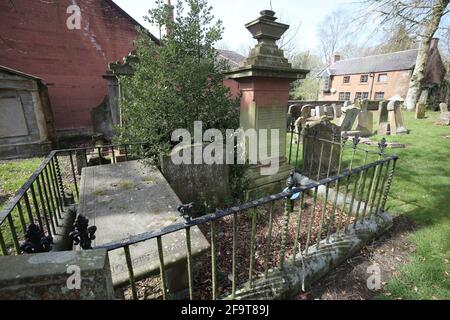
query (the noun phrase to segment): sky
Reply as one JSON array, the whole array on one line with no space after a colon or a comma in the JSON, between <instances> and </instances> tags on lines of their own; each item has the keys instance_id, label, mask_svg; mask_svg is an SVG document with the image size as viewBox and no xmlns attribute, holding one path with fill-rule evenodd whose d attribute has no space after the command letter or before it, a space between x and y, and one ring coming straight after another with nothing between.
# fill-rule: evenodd
<instances>
[{"instance_id":1,"label":"sky","mask_svg":"<svg viewBox=\"0 0 450 320\"><path fill-rule=\"evenodd\" d=\"M296 49L300 51L307 50L316 50L318 45L317 28L318 24L329 14L338 9L344 9L351 10L354 5L354 0L244 0L209 0L210 5L213 7L213 13L216 19L221 19L225 28L222 41L216 46L219 48L233 50L245 55L255 43L250 34L244 27L245 24L255 19L259 16L259 12L266 9L270 9L270 2L272 2L272 8L278 18L278 22L289 24L292 29L297 29L300 23L300 28L295 38L296 45ZM144 20L143 16L147 13L148 9L154 6L154 0L113 0L136 20L151 31L156 36L160 35L157 30ZM173 5L177 0L172 0Z\"/></svg>"}]
</instances>

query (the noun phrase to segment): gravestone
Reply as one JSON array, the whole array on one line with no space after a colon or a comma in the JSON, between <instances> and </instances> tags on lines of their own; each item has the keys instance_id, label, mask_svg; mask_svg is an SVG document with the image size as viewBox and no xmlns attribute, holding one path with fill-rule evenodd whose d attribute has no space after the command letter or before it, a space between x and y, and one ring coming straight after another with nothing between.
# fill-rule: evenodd
<instances>
[{"instance_id":1,"label":"gravestone","mask_svg":"<svg viewBox=\"0 0 450 320\"><path fill-rule=\"evenodd\" d=\"M426 90L422 90L421 94L418 101L416 105L415 112L415 118L418 119L424 119L425 117L426 108L428 99L428 90L424 89Z\"/></svg>"},{"instance_id":2,"label":"gravestone","mask_svg":"<svg viewBox=\"0 0 450 320\"><path fill-rule=\"evenodd\" d=\"M390 134L393 135L407 134L408 132L404 124L403 116L401 108L402 102L397 100L393 100L388 103L387 107L389 123L390 127Z\"/></svg>"},{"instance_id":3,"label":"gravestone","mask_svg":"<svg viewBox=\"0 0 450 320\"><path fill-rule=\"evenodd\" d=\"M368 110L368 102L367 100L363 100L360 104L361 108L361 111L358 116L358 120L357 131L360 131L360 135L363 137L367 137L373 135L373 114L369 111Z\"/></svg>"},{"instance_id":4,"label":"gravestone","mask_svg":"<svg viewBox=\"0 0 450 320\"><path fill-rule=\"evenodd\" d=\"M379 123L378 134L381 135L389 135L390 133L390 128L389 123L388 112L387 107L388 101L381 101L379 104L379 112L378 110Z\"/></svg>"},{"instance_id":5,"label":"gravestone","mask_svg":"<svg viewBox=\"0 0 450 320\"><path fill-rule=\"evenodd\" d=\"M313 106L311 105L304 105L301 109L301 117L304 117L306 119L311 117L311 111L313 110Z\"/></svg>"},{"instance_id":6,"label":"gravestone","mask_svg":"<svg viewBox=\"0 0 450 320\"><path fill-rule=\"evenodd\" d=\"M334 115L334 119L337 119L341 117L342 115L342 107L340 105L334 104L332 106Z\"/></svg>"},{"instance_id":7,"label":"gravestone","mask_svg":"<svg viewBox=\"0 0 450 320\"><path fill-rule=\"evenodd\" d=\"M255 199L279 191L285 184L285 179L291 170L291 166L286 159L286 105L288 105L290 88L293 81L305 78L310 70L295 69L285 56L283 50L278 47L277 42L288 29L289 25L278 22L274 12L270 10L260 11L260 17L244 25L258 42L241 66L224 74L229 79L233 79L238 82L242 92L240 110L240 128L244 130L252 129L263 130L277 129L279 133L277 144L280 156L274 158L268 155L259 159L258 164L251 164L247 171L249 176L253 178L250 183L248 195L248 199ZM276 162L280 165L277 174L265 176L260 172L265 161ZM271 147L271 142L268 137L267 145Z\"/></svg>"},{"instance_id":8,"label":"gravestone","mask_svg":"<svg viewBox=\"0 0 450 320\"><path fill-rule=\"evenodd\" d=\"M303 107L301 105L295 104L290 106L289 107L288 112L288 116L290 116L292 121L294 121L300 117L301 115L301 111Z\"/></svg>"},{"instance_id":9,"label":"gravestone","mask_svg":"<svg viewBox=\"0 0 450 320\"><path fill-rule=\"evenodd\" d=\"M351 131L357 118L359 113L360 113L360 109L353 107L347 107L342 116L341 119L340 123L341 131Z\"/></svg>"},{"instance_id":10,"label":"gravestone","mask_svg":"<svg viewBox=\"0 0 450 320\"><path fill-rule=\"evenodd\" d=\"M324 106L317 106L315 107L316 115L315 113L316 117L320 117L319 118L325 115L325 113Z\"/></svg>"},{"instance_id":11,"label":"gravestone","mask_svg":"<svg viewBox=\"0 0 450 320\"><path fill-rule=\"evenodd\" d=\"M334 110L333 106L325 106L325 114L328 118L332 120L333 118L334 120Z\"/></svg>"},{"instance_id":12,"label":"gravestone","mask_svg":"<svg viewBox=\"0 0 450 320\"><path fill-rule=\"evenodd\" d=\"M440 114L436 124L441 125L450 125L450 113L448 110L448 105L445 103L440 103L439 106L440 110Z\"/></svg>"},{"instance_id":13,"label":"gravestone","mask_svg":"<svg viewBox=\"0 0 450 320\"><path fill-rule=\"evenodd\" d=\"M305 134L303 138L303 169L305 175L312 179L322 179L327 177L328 173L331 175L336 174L338 170L341 146L340 147L341 133L341 128L328 120L324 120L319 122L315 122L305 130Z\"/></svg>"}]
</instances>

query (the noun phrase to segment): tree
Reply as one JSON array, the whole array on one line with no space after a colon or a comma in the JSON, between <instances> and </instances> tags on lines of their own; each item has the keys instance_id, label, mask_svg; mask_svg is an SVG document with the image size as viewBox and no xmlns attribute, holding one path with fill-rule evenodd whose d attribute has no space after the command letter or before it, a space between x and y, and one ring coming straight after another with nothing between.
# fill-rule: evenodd
<instances>
[{"instance_id":1,"label":"tree","mask_svg":"<svg viewBox=\"0 0 450 320\"><path fill-rule=\"evenodd\" d=\"M429 58L429 51L432 38L438 29L442 19L450 10L447 10L450 0L405 0L401 1L395 0L367 0L368 5L367 8L371 15L374 11L379 13L381 18L380 24L385 25L404 25L409 32L414 32L421 38L415 67L411 78L405 103L407 110L414 110L420 96L422 83L425 77L426 66Z\"/></svg>"},{"instance_id":2,"label":"tree","mask_svg":"<svg viewBox=\"0 0 450 320\"><path fill-rule=\"evenodd\" d=\"M373 52L377 54L391 53L394 52L407 50L412 49L416 46L416 38L409 33L405 24L401 24L392 27L387 32L387 36L388 40L375 48L374 48Z\"/></svg>"},{"instance_id":3,"label":"tree","mask_svg":"<svg viewBox=\"0 0 450 320\"><path fill-rule=\"evenodd\" d=\"M318 73L323 70L325 66L322 61L320 57L312 53L308 49L308 51L301 52L293 57L291 61L294 68L305 69L312 71L305 78L294 83L294 87L291 94L294 99L305 100L317 100L319 96L320 92L320 82L321 80L317 78Z\"/></svg>"},{"instance_id":4,"label":"tree","mask_svg":"<svg viewBox=\"0 0 450 320\"><path fill-rule=\"evenodd\" d=\"M326 17L319 25L317 31L320 42L320 49L322 56L323 62L327 64L331 63L332 57L338 50L342 48L347 38L350 34L348 31L349 24L349 20L343 11L335 11Z\"/></svg>"},{"instance_id":5,"label":"tree","mask_svg":"<svg viewBox=\"0 0 450 320\"><path fill-rule=\"evenodd\" d=\"M232 99L230 90L223 85L223 71L227 68L226 63L217 58L217 53L214 47L215 43L220 40L223 29L220 21L213 23L212 9L205 0L181 0L177 2L176 11L177 18L173 21L169 19L163 3L157 0L155 9L150 10L146 20L169 31L161 40L161 46L156 45L143 30L136 43L137 62L133 64L134 75L120 79L124 89L122 115L124 125L120 134L124 141L149 141L147 156L157 160L160 153L172 149L171 133L178 128L187 128L192 134L195 121L202 121L204 130L214 128L221 130L238 128L239 122L239 110L237 101Z\"/></svg>"}]
</instances>

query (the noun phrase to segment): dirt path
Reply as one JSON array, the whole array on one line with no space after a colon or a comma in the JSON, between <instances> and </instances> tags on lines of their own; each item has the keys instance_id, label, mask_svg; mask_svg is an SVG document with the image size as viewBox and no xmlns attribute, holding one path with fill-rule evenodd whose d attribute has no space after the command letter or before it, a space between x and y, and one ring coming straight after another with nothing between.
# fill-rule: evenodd
<instances>
[{"instance_id":1,"label":"dirt path","mask_svg":"<svg viewBox=\"0 0 450 320\"><path fill-rule=\"evenodd\" d=\"M299 300L312 300L316 299L325 300L365 300L373 298L381 293L389 297L389 293L384 291L383 288L390 279L397 276L397 268L402 265L408 262L408 256L416 250L415 246L407 240L407 235L416 229L411 220L404 216L399 216L394 219L394 225L390 231L366 247L356 255L349 259L330 274L318 282L308 291L299 295ZM381 280L382 288L378 291L372 291L367 288L367 280L370 275L367 271L369 267L374 265L374 263L379 265L381 272Z\"/></svg>"}]
</instances>

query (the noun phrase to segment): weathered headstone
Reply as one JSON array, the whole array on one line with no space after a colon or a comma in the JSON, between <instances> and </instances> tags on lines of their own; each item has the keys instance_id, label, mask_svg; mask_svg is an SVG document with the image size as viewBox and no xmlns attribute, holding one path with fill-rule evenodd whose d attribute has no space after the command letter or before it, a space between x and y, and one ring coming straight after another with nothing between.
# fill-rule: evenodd
<instances>
[{"instance_id":1,"label":"weathered headstone","mask_svg":"<svg viewBox=\"0 0 450 320\"><path fill-rule=\"evenodd\" d=\"M334 110L333 106L325 106L325 114L328 118L332 120L333 118L334 120Z\"/></svg>"},{"instance_id":2,"label":"weathered headstone","mask_svg":"<svg viewBox=\"0 0 450 320\"><path fill-rule=\"evenodd\" d=\"M428 99L428 90L424 89L426 90L422 90L421 94L418 101L416 105L415 112L415 118L418 119L424 119L425 117L426 108Z\"/></svg>"},{"instance_id":3,"label":"weathered headstone","mask_svg":"<svg viewBox=\"0 0 450 320\"><path fill-rule=\"evenodd\" d=\"M334 113L334 119L337 119L341 117L342 115L342 107L340 105L334 104L332 106Z\"/></svg>"},{"instance_id":4,"label":"weathered headstone","mask_svg":"<svg viewBox=\"0 0 450 320\"><path fill-rule=\"evenodd\" d=\"M440 103L439 106L440 110L440 114L436 124L441 125L450 125L450 113L448 110L448 105L445 103Z\"/></svg>"},{"instance_id":5,"label":"weathered headstone","mask_svg":"<svg viewBox=\"0 0 450 320\"><path fill-rule=\"evenodd\" d=\"M378 110L379 123L378 134L381 135L388 135L390 134L390 130L387 107L388 101L381 101L379 104L379 112Z\"/></svg>"},{"instance_id":6,"label":"weathered headstone","mask_svg":"<svg viewBox=\"0 0 450 320\"><path fill-rule=\"evenodd\" d=\"M357 117L360 112L360 109L353 107L348 107L343 114L344 115L340 118L342 119L340 123L341 131L351 131L353 127Z\"/></svg>"},{"instance_id":7,"label":"weathered headstone","mask_svg":"<svg viewBox=\"0 0 450 320\"><path fill-rule=\"evenodd\" d=\"M387 108L389 114L390 134L392 135L407 134L408 132L404 124L404 122L401 108L402 102L397 100L391 100L393 101L389 101Z\"/></svg>"},{"instance_id":8,"label":"weathered headstone","mask_svg":"<svg viewBox=\"0 0 450 320\"><path fill-rule=\"evenodd\" d=\"M325 113L324 106L316 106L315 109L316 113L316 117L321 117L325 115Z\"/></svg>"},{"instance_id":9,"label":"weathered headstone","mask_svg":"<svg viewBox=\"0 0 450 320\"><path fill-rule=\"evenodd\" d=\"M303 140L303 150L304 172L305 175L312 179L321 179L327 177L328 173L331 175L337 173L339 163L340 153L341 128L327 120L324 120L319 122L314 123L305 130Z\"/></svg>"},{"instance_id":10,"label":"weathered headstone","mask_svg":"<svg viewBox=\"0 0 450 320\"><path fill-rule=\"evenodd\" d=\"M361 137L367 137L373 135L373 114L369 111L368 110L368 100L364 100L360 103L361 109L361 111L358 116L358 122L357 129L355 130L360 131Z\"/></svg>"}]
</instances>

